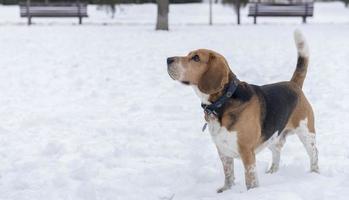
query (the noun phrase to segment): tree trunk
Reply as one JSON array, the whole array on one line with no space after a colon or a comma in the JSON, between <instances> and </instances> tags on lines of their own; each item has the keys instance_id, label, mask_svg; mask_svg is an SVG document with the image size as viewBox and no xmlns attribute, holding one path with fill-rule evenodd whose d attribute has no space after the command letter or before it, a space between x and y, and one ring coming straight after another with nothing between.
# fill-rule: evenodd
<instances>
[{"instance_id":1,"label":"tree trunk","mask_svg":"<svg viewBox=\"0 0 349 200\"><path fill-rule=\"evenodd\" d=\"M237 24L240 25L240 6L241 8L240 0L237 0L235 5L234 5L237 17Z\"/></svg>"},{"instance_id":2,"label":"tree trunk","mask_svg":"<svg viewBox=\"0 0 349 200\"><path fill-rule=\"evenodd\" d=\"M168 26L168 22L169 4L169 0L157 0L158 13L157 18L156 30L169 30Z\"/></svg>"},{"instance_id":3,"label":"tree trunk","mask_svg":"<svg viewBox=\"0 0 349 200\"><path fill-rule=\"evenodd\" d=\"M212 0L210 0L209 3L209 25L212 25Z\"/></svg>"}]
</instances>

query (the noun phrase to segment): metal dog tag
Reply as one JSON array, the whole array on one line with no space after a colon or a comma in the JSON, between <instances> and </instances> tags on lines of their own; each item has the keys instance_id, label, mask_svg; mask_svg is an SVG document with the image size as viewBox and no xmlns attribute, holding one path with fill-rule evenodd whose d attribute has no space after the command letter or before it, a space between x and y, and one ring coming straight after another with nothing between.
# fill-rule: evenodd
<instances>
[{"instance_id":1,"label":"metal dog tag","mask_svg":"<svg viewBox=\"0 0 349 200\"><path fill-rule=\"evenodd\" d=\"M204 132L205 131L207 127L207 123L205 123L202 128L202 132Z\"/></svg>"}]
</instances>

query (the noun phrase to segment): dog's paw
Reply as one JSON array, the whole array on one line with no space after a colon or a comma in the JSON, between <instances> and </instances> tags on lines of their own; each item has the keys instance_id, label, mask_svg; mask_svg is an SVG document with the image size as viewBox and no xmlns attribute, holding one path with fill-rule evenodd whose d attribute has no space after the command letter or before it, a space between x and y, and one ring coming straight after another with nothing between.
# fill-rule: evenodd
<instances>
[{"instance_id":1,"label":"dog's paw","mask_svg":"<svg viewBox=\"0 0 349 200\"><path fill-rule=\"evenodd\" d=\"M257 182L256 184L248 185L246 185L247 189L248 190L249 190L259 187L259 185Z\"/></svg>"},{"instance_id":2,"label":"dog's paw","mask_svg":"<svg viewBox=\"0 0 349 200\"><path fill-rule=\"evenodd\" d=\"M222 187L217 189L217 193L221 193L225 191L230 189L232 187L230 186L225 185Z\"/></svg>"},{"instance_id":3,"label":"dog's paw","mask_svg":"<svg viewBox=\"0 0 349 200\"><path fill-rule=\"evenodd\" d=\"M279 167L276 165L272 164L270 168L268 168L270 169L265 172L271 174L273 173L276 173L278 171Z\"/></svg>"},{"instance_id":4,"label":"dog's paw","mask_svg":"<svg viewBox=\"0 0 349 200\"><path fill-rule=\"evenodd\" d=\"M312 165L311 168L310 172L311 171L313 173L320 173L318 165Z\"/></svg>"}]
</instances>

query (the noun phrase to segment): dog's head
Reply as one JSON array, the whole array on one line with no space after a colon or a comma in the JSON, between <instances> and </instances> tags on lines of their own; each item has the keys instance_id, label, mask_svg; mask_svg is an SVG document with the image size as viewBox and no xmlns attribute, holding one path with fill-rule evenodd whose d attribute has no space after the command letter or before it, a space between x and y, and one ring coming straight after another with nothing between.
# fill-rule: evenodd
<instances>
[{"instance_id":1,"label":"dog's head","mask_svg":"<svg viewBox=\"0 0 349 200\"><path fill-rule=\"evenodd\" d=\"M201 49L190 52L187 56L179 57L171 57L167 58L168 72L171 78L179 81L187 85L193 85L197 86L202 93L209 94L213 94L218 92L223 89L225 84L229 82L229 77L230 69L226 60L223 56L213 51L204 49Z\"/></svg>"}]
</instances>

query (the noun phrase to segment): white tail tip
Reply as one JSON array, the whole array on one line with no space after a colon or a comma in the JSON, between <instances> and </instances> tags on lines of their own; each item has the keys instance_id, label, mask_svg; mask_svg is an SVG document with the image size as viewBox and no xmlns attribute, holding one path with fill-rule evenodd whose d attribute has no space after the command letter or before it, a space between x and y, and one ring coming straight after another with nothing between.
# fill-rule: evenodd
<instances>
[{"instance_id":1,"label":"white tail tip","mask_svg":"<svg viewBox=\"0 0 349 200\"><path fill-rule=\"evenodd\" d=\"M297 49L299 56L304 57L309 57L309 49L306 41L301 31L297 29L294 32L294 37Z\"/></svg>"}]
</instances>

